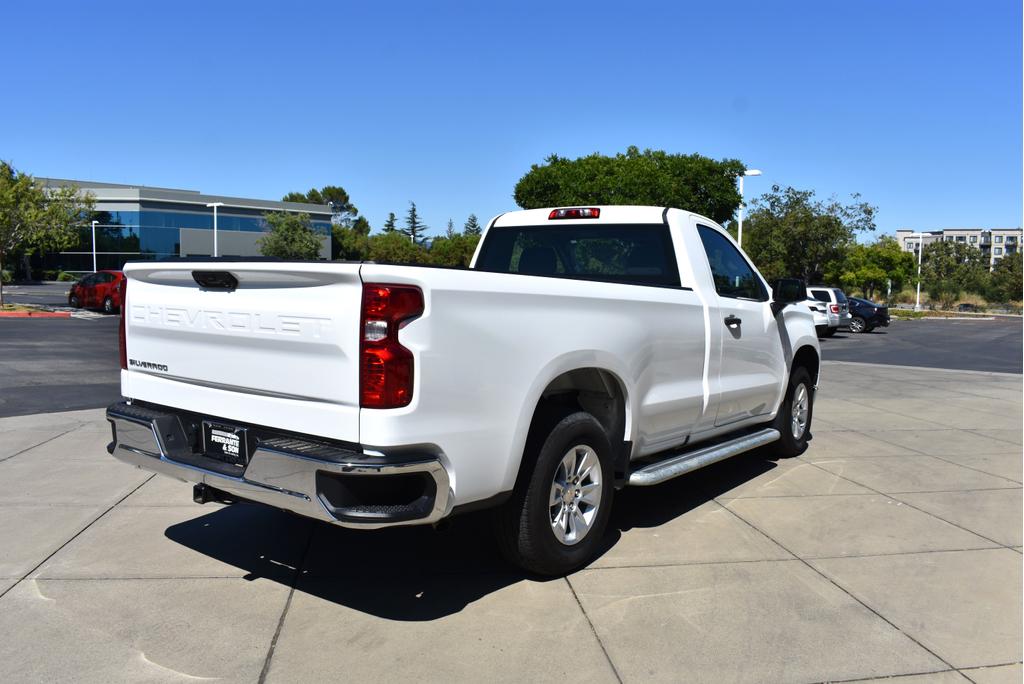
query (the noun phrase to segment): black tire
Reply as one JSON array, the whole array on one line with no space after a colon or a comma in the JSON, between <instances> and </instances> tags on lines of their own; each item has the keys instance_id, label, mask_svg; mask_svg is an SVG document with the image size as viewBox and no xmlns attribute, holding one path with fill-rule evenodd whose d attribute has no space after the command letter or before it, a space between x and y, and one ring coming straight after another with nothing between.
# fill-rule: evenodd
<instances>
[{"instance_id":1,"label":"black tire","mask_svg":"<svg viewBox=\"0 0 1024 684\"><path fill-rule=\"evenodd\" d=\"M111 297L108 296L104 299L103 304L103 309L104 313L108 314L112 314L115 312L116 308Z\"/></svg>"},{"instance_id":2,"label":"black tire","mask_svg":"<svg viewBox=\"0 0 1024 684\"><path fill-rule=\"evenodd\" d=\"M73 308L77 309L81 308L81 303L78 297L72 294L69 298L69 306Z\"/></svg>"},{"instance_id":3,"label":"black tire","mask_svg":"<svg viewBox=\"0 0 1024 684\"><path fill-rule=\"evenodd\" d=\"M828 328L825 326L815 326L816 335L820 338L825 336L825 332Z\"/></svg>"},{"instance_id":4,"label":"black tire","mask_svg":"<svg viewBox=\"0 0 1024 684\"><path fill-rule=\"evenodd\" d=\"M779 431L781 436L779 441L775 443L773 450L776 455L785 458L796 457L806 451L811 435L810 429L813 412L814 393L812 380L809 373L805 367L799 366L792 371L783 403L772 426ZM798 390L802 385L805 391L807 399L807 407L806 418L802 432L799 436L794 435L794 430L792 425L794 400Z\"/></svg>"},{"instance_id":5,"label":"black tire","mask_svg":"<svg viewBox=\"0 0 1024 684\"><path fill-rule=\"evenodd\" d=\"M875 326L869 326L864 329L864 333L868 333L872 332L875 328Z\"/></svg>"},{"instance_id":6,"label":"black tire","mask_svg":"<svg viewBox=\"0 0 1024 684\"><path fill-rule=\"evenodd\" d=\"M539 447L528 447L523 459L531 459L532 467L523 467L512 497L494 513L495 530L500 552L512 563L529 572L547 576L560 576L579 568L593 559L602 541L612 503L614 484L613 451L605 431L594 417L584 412L574 412L558 421L543 440ZM564 458L579 445L587 446L595 453L600 467L600 496L590 524L579 540L570 545L558 539L553 525L554 507L550 503L555 479Z\"/></svg>"},{"instance_id":7,"label":"black tire","mask_svg":"<svg viewBox=\"0 0 1024 684\"><path fill-rule=\"evenodd\" d=\"M835 334L838 329L837 327L827 327L822 334L822 336L827 337L831 337Z\"/></svg>"},{"instance_id":8,"label":"black tire","mask_svg":"<svg viewBox=\"0 0 1024 684\"><path fill-rule=\"evenodd\" d=\"M863 317L856 316L851 319L850 328L850 333L859 333L870 332L870 328Z\"/></svg>"}]
</instances>

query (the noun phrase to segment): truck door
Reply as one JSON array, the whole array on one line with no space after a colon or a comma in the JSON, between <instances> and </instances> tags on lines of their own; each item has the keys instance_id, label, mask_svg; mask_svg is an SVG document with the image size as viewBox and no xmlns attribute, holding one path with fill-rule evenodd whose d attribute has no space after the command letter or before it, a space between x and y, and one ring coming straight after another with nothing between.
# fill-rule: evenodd
<instances>
[{"instance_id":1,"label":"truck door","mask_svg":"<svg viewBox=\"0 0 1024 684\"><path fill-rule=\"evenodd\" d=\"M775 407L785 373L785 365L777 323L770 308L768 291L762 280L744 256L724 233L717 229L698 224L697 230L705 251L716 291L718 310L717 318L712 311L710 325L720 327L721 352L718 373L719 398L715 424L719 426L770 413Z\"/></svg>"}]
</instances>

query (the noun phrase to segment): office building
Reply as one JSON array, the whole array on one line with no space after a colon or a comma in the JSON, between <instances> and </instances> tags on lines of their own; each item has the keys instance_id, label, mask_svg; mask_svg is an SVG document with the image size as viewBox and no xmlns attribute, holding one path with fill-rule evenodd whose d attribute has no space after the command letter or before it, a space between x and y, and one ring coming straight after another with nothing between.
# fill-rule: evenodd
<instances>
[{"instance_id":1,"label":"office building","mask_svg":"<svg viewBox=\"0 0 1024 684\"><path fill-rule=\"evenodd\" d=\"M1021 250L1022 228L998 228L992 229L970 228L959 228L919 232L906 229L896 230L896 239L904 251L916 253L922 241L925 247L935 242L942 241L963 243L978 248L982 253L984 259L988 264L990 270L1006 255L1019 255Z\"/></svg>"},{"instance_id":2,"label":"office building","mask_svg":"<svg viewBox=\"0 0 1024 684\"><path fill-rule=\"evenodd\" d=\"M219 256L256 256L260 254L257 241L268 228L263 214L270 212L307 213L310 217L312 226L322 237L321 259L330 259L331 209L325 205L310 204L207 195L198 191L37 177L39 183L51 187L72 184L93 195L99 220L96 232L97 265L99 269L119 269L129 260L213 255L214 208L208 205L217 204L217 243ZM80 230L80 242L68 250L43 254L41 267L75 273L92 271L93 249L91 225Z\"/></svg>"}]
</instances>

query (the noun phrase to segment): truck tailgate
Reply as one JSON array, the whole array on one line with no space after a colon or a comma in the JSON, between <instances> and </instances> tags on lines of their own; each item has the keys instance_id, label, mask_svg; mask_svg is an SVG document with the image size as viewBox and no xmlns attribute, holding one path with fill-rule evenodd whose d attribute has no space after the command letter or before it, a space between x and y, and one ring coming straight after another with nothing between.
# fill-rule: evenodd
<instances>
[{"instance_id":1,"label":"truck tailgate","mask_svg":"<svg viewBox=\"0 0 1024 684\"><path fill-rule=\"evenodd\" d=\"M128 397L254 424L355 442L359 440L359 330L362 289L358 264L263 262L128 263L124 270L128 280L125 315L128 370L122 372L122 393ZM228 272L238 281L235 289L200 287L192 272Z\"/></svg>"}]
</instances>

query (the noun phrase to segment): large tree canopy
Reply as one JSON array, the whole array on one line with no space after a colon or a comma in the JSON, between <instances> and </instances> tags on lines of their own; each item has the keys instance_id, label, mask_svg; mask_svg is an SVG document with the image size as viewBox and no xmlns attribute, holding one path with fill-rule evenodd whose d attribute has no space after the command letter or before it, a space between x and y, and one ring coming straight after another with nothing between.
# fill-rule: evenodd
<instances>
[{"instance_id":1,"label":"large tree canopy","mask_svg":"<svg viewBox=\"0 0 1024 684\"><path fill-rule=\"evenodd\" d=\"M884 291L891 280L892 290L898 291L916 275L916 264L913 254L902 249L894 237L885 235L870 245L855 244L849 250L842 264L838 278L844 287L862 289L866 298L872 299L877 291Z\"/></svg>"},{"instance_id":2,"label":"large tree canopy","mask_svg":"<svg viewBox=\"0 0 1024 684\"><path fill-rule=\"evenodd\" d=\"M810 283L820 283L825 273L837 270L859 232L874 230L875 208L853 195L851 203L845 205L834 199L824 202L814 199L814 192L773 186L773 190L757 199L744 230L744 248L767 278L802 277Z\"/></svg>"},{"instance_id":3,"label":"large tree canopy","mask_svg":"<svg viewBox=\"0 0 1024 684\"><path fill-rule=\"evenodd\" d=\"M964 291L977 290L986 279L987 271L981 251L976 247L963 243L942 240L925 246L922 256L922 284L927 290L931 299L939 301L944 309L949 309Z\"/></svg>"},{"instance_id":4,"label":"large tree canopy","mask_svg":"<svg viewBox=\"0 0 1024 684\"><path fill-rule=\"evenodd\" d=\"M645 205L674 207L702 214L720 223L727 221L740 205L740 197L736 183L737 178L746 169L739 160L715 160L696 154L686 155L639 149L632 145L626 152L611 157L598 154L572 159L551 155L543 165L534 165L516 184L514 194L516 203L525 209L572 205Z\"/></svg>"},{"instance_id":5,"label":"large tree canopy","mask_svg":"<svg viewBox=\"0 0 1024 684\"><path fill-rule=\"evenodd\" d=\"M0 162L0 272L8 258L15 253L29 253L33 250L59 250L69 248L79 240L78 229L83 225L86 215L94 206L93 196L87 193L83 194L73 185L45 188L39 185L31 175L20 172L7 162ZM3 303L2 281L0 282L0 307Z\"/></svg>"}]
</instances>

